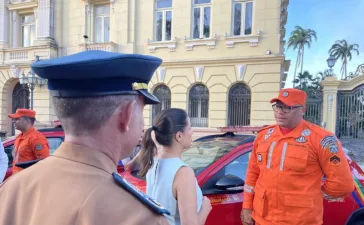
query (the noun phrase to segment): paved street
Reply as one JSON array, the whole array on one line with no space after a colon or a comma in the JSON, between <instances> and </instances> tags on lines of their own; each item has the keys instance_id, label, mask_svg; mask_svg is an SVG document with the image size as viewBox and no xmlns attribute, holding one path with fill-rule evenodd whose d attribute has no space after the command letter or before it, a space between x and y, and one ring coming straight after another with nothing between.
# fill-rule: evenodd
<instances>
[{"instance_id":1,"label":"paved street","mask_svg":"<svg viewBox=\"0 0 364 225\"><path fill-rule=\"evenodd\" d=\"M348 150L348 153L351 158L364 170L364 140L344 140L346 139L340 141L342 142L344 148Z\"/></svg>"}]
</instances>

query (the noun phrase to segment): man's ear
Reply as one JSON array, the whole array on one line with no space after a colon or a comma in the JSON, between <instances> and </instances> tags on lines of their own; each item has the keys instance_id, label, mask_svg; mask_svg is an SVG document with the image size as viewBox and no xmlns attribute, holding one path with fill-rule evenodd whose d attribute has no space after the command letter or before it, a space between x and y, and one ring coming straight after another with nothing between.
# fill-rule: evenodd
<instances>
[{"instance_id":1,"label":"man's ear","mask_svg":"<svg viewBox=\"0 0 364 225\"><path fill-rule=\"evenodd\" d=\"M123 105L121 110L119 112L119 126L122 132L127 132L129 129L129 125L132 119L134 110L136 106L136 102L135 100L131 100L126 104Z\"/></svg>"},{"instance_id":2,"label":"man's ear","mask_svg":"<svg viewBox=\"0 0 364 225\"><path fill-rule=\"evenodd\" d=\"M301 111L302 113L303 116L306 112L307 108L306 106L303 106Z\"/></svg>"}]
</instances>

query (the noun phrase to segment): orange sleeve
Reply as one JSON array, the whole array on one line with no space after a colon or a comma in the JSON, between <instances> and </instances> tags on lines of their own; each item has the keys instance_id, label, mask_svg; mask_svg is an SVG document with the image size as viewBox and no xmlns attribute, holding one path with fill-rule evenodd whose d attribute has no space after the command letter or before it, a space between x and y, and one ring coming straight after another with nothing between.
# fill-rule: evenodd
<instances>
[{"instance_id":1,"label":"orange sleeve","mask_svg":"<svg viewBox=\"0 0 364 225\"><path fill-rule=\"evenodd\" d=\"M332 134L328 134L319 140L316 140L320 142L316 144L319 145L318 152L318 159L323 172L326 178L321 190L322 190L323 197L329 200L333 200L345 197L349 195L354 189L354 184L352 176L349 165L347 161L346 156L342 148L341 142L338 140L336 136Z\"/></svg>"},{"instance_id":2,"label":"orange sleeve","mask_svg":"<svg viewBox=\"0 0 364 225\"><path fill-rule=\"evenodd\" d=\"M246 209L253 209L254 189L254 187L259 176L260 172L260 170L257 164L256 155L256 151L258 144L258 137L257 137L254 142L253 148L249 161L245 184L244 187L244 195L243 208Z\"/></svg>"},{"instance_id":3,"label":"orange sleeve","mask_svg":"<svg viewBox=\"0 0 364 225\"><path fill-rule=\"evenodd\" d=\"M34 154L37 159L42 159L47 157L50 155L49 144L46 138L41 136L39 136L34 139L31 146Z\"/></svg>"}]
</instances>

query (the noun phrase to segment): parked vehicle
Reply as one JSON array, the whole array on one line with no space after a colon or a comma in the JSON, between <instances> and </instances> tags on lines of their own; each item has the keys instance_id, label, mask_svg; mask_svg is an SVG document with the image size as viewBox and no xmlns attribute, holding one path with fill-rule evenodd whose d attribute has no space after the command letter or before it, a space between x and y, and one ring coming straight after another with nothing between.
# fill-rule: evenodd
<instances>
[{"instance_id":1,"label":"parked vehicle","mask_svg":"<svg viewBox=\"0 0 364 225\"><path fill-rule=\"evenodd\" d=\"M44 134L48 141L50 149L50 155L52 155L63 141L64 141L65 134L63 129L59 122L55 121L53 121L55 125L55 127L51 128L38 129L38 131ZM12 175L13 153L14 144L16 137L17 136L12 136L3 140L4 149L7 155L8 155L9 161L7 172L4 179L5 180L10 176ZM124 167L119 165L117 169L120 174L124 171ZM20 167L24 167L21 164Z\"/></svg>"},{"instance_id":2,"label":"parked vehicle","mask_svg":"<svg viewBox=\"0 0 364 225\"><path fill-rule=\"evenodd\" d=\"M191 147L183 153L182 158L194 171L198 182L204 195L208 196L212 205L212 210L207 220L206 225L215 225L219 224L230 225L234 225L241 224L240 214L243 200L243 190L244 182L253 145L255 135L243 135L235 134L230 131L239 131L238 127L230 129L223 129L228 132L218 135L211 135L195 140ZM347 157L355 182L355 189L350 196L341 202L329 202L324 199L324 215L323 217L324 225L343 224L356 209L363 207L364 199L363 191L364 181L364 173L356 163ZM144 178L138 176L138 170L123 172L122 176L142 191L146 192L146 184ZM253 129L249 128L250 132Z\"/></svg>"},{"instance_id":3,"label":"parked vehicle","mask_svg":"<svg viewBox=\"0 0 364 225\"><path fill-rule=\"evenodd\" d=\"M230 225L241 225L240 214L243 198L243 188L246 174L255 136L254 134L237 134L234 132L244 131L255 132L257 128L248 127L236 128L237 127L220 129L226 133L206 136L195 140L190 148L184 152L182 158L194 171L198 182L204 195L208 196L212 205L212 210L206 222L206 225L215 225L219 224ZM355 189L350 196L346 198L341 202L330 202L324 199L324 213L323 220L325 225L340 224L344 224L352 213L358 209L364 207L364 173L358 165L348 156L346 156L352 172L355 185ZM64 140L64 132L61 126L53 128L39 129L46 137L49 143L51 156ZM119 165L118 171L124 178L133 184L139 189L145 192L146 188L145 178L138 176L138 170L124 172L124 168ZM9 157L9 167L5 179L12 175L12 153L15 136L3 140L5 150ZM358 217L358 212L354 215ZM360 213L364 213L361 209Z\"/></svg>"}]
</instances>

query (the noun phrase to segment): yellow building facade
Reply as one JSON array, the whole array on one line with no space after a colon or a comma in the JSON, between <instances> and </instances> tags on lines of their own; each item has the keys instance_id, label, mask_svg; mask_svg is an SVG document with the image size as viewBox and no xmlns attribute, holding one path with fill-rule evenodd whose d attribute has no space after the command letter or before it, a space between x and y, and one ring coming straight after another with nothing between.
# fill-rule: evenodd
<instances>
[{"instance_id":1,"label":"yellow building facade","mask_svg":"<svg viewBox=\"0 0 364 225\"><path fill-rule=\"evenodd\" d=\"M162 108L175 107L186 109L190 116L193 128L206 130L233 125L261 125L274 123L274 119L269 101L284 85L290 62L285 59L284 48L285 25L287 21L287 12L288 0L156 0L142 1L120 0L0 0L0 68L1 110L0 131L13 134L13 128L7 114L14 112L18 107L30 107L32 102L37 114L38 126L45 125L56 118L44 80L39 79L33 91L21 81L32 80L33 74L29 66L37 57L41 60L67 55L88 50L102 50L126 53L148 54L162 58L164 62L157 70L149 86L151 92L157 95L162 103L157 106L147 106L144 113L145 125L150 126L155 116Z\"/></svg>"}]
</instances>

